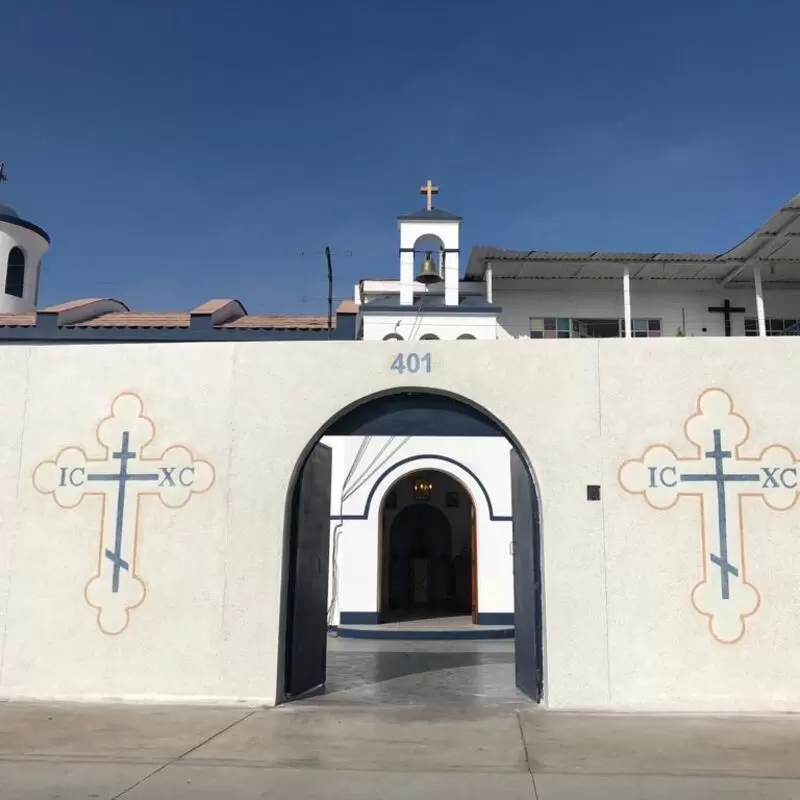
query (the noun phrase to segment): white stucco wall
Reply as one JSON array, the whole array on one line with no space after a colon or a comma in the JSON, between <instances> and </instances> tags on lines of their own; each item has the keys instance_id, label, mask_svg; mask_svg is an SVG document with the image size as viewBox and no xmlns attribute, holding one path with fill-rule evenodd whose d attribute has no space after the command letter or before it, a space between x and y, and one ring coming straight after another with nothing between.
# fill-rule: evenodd
<instances>
[{"instance_id":1,"label":"white stucco wall","mask_svg":"<svg viewBox=\"0 0 800 800\"><path fill-rule=\"evenodd\" d=\"M442 340L455 340L466 334L480 340L497 340L497 319L494 315L484 314L449 313L437 314L429 312L419 315L412 311L408 313L379 313L371 312L363 315L363 341L381 341L388 335L400 335L404 341L417 340L424 336L433 336Z\"/></svg>"},{"instance_id":2,"label":"white stucco wall","mask_svg":"<svg viewBox=\"0 0 800 800\"><path fill-rule=\"evenodd\" d=\"M800 711L800 559L797 490L779 487L767 506L761 482L729 510L730 559L738 563L729 601L719 599L716 570L708 559L719 551L713 496L673 498L663 486L648 496L646 460L639 472L619 473L628 459L681 458L680 470L698 469L698 449L686 436L720 427L737 462L739 471L779 462L790 480L800 447L799 387L792 366L800 356L798 339L687 339L471 343L468 359L461 343L431 343L433 370L410 375L390 370L397 348L376 342L0 347L4 384L4 424L0 429L0 696L12 698L104 698L275 702L281 683L280 635L286 499L298 458L307 444L341 409L372 393L412 387L446 390L481 405L513 431L533 466L541 500L545 643L545 704L553 708ZM82 473L69 473L81 486L58 489L60 463L106 457L99 440L117 441L125 424L142 440L154 436L143 452L155 470L180 462L194 487L147 485L170 505L150 495L127 507L122 543L131 570L119 573L132 606L120 632L101 631L97 606L107 606L109 628L120 625L119 599L109 593L107 547L114 548L113 521L104 527L102 496L82 496ZM734 399L735 411L700 428L689 422L703 393L716 387ZM100 424L122 393L136 393L151 423L131 417L133 405L125 398L117 422ZM602 502L587 502L586 485L601 485ZM104 579L95 594L85 588L98 573ZM133 572L146 594L136 595Z\"/></svg>"},{"instance_id":3,"label":"white stucco wall","mask_svg":"<svg viewBox=\"0 0 800 800\"><path fill-rule=\"evenodd\" d=\"M420 470L439 470L460 481L473 500L476 514L478 613L514 613L510 520L511 512L509 442L501 437L369 437L358 459L364 436L327 436L322 441L333 449L332 509L331 522L330 624L339 625L341 612L379 612L381 607L380 562L381 512L385 495L400 478Z\"/></svg>"}]
</instances>

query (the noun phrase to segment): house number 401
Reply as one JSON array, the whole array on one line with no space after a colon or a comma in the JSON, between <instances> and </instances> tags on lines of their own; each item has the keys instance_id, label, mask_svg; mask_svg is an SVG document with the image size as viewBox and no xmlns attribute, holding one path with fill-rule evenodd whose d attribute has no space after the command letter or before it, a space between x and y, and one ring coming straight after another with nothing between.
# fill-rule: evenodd
<instances>
[{"instance_id":1,"label":"house number 401","mask_svg":"<svg viewBox=\"0 0 800 800\"><path fill-rule=\"evenodd\" d=\"M410 353L407 355L397 354L393 361L390 369L402 374L407 371L412 374L420 372L420 371L430 373L432 369L431 353L427 353L420 355L416 353Z\"/></svg>"}]
</instances>

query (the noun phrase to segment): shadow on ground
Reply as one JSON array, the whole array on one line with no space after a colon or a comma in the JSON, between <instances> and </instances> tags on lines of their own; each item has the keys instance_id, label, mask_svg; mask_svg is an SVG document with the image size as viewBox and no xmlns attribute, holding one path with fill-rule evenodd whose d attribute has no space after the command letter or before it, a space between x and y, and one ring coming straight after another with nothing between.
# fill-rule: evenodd
<instances>
[{"instance_id":1,"label":"shadow on ground","mask_svg":"<svg viewBox=\"0 0 800 800\"><path fill-rule=\"evenodd\" d=\"M297 702L314 704L340 702L370 704L375 703L408 707L421 706L438 708L513 707L527 706L529 702L515 687L513 642L398 642L353 640L330 637L327 661L327 678L324 690Z\"/></svg>"}]
</instances>

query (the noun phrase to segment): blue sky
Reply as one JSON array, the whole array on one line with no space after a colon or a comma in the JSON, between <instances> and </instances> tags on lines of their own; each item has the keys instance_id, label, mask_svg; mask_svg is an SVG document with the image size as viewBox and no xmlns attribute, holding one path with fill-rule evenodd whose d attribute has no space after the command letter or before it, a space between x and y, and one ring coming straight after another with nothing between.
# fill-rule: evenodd
<instances>
[{"instance_id":1,"label":"blue sky","mask_svg":"<svg viewBox=\"0 0 800 800\"><path fill-rule=\"evenodd\" d=\"M136 308L187 309L212 296L241 298L250 312L325 313L324 246L333 247L337 297L349 297L358 277L397 275L396 215L422 206L416 190L429 177L443 188L437 204L464 217L462 248L481 243L520 249L722 251L735 244L800 189L800 113L796 85L800 1L794 0L610 0L547 2L450 0L297 2L174 0L27 2L1 5L0 149L10 180L0 187L0 199L48 230L52 238L39 301L46 304L84 296L112 296Z\"/></svg>"}]
</instances>

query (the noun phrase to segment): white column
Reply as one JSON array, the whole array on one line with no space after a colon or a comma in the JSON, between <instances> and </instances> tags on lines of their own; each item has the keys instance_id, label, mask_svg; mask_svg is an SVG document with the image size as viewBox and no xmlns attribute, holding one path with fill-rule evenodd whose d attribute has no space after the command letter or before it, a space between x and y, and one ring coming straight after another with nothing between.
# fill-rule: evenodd
<instances>
[{"instance_id":1,"label":"white column","mask_svg":"<svg viewBox=\"0 0 800 800\"><path fill-rule=\"evenodd\" d=\"M765 314L760 266L754 265L754 277L756 296L756 305L758 325L758 333L759 337L766 337L766 331Z\"/></svg>"},{"instance_id":2,"label":"white column","mask_svg":"<svg viewBox=\"0 0 800 800\"><path fill-rule=\"evenodd\" d=\"M623 280L624 313L625 331L625 338L632 338L631 302L630 291L630 270L628 266L624 267Z\"/></svg>"},{"instance_id":3,"label":"white column","mask_svg":"<svg viewBox=\"0 0 800 800\"><path fill-rule=\"evenodd\" d=\"M493 302L493 265L490 260L486 265L485 273L486 293L486 297L487 303L492 304Z\"/></svg>"},{"instance_id":4,"label":"white column","mask_svg":"<svg viewBox=\"0 0 800 800\"><path fill-rule=\"evenodd\" d=\"M413 304L414 276L414 252L402 252L400 258L400 305L409 306Z\"/></svg>"},{"instance_id":5,"label":"white column","mask_svg":"<svg viewBox=\"0 0 800 800\"><path fill-rule=\"evenodd\" d=\"M451 306L455 306L459 305L459 281L460 277L459 256L459 252L451 252L446 254L444 270L444 275L445 305Z\"/></svg>"}]
</instances>

